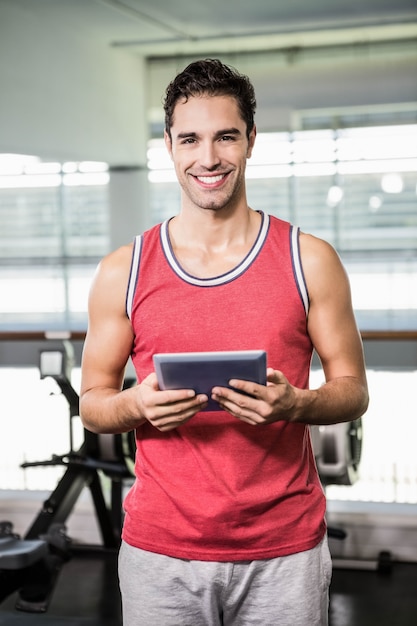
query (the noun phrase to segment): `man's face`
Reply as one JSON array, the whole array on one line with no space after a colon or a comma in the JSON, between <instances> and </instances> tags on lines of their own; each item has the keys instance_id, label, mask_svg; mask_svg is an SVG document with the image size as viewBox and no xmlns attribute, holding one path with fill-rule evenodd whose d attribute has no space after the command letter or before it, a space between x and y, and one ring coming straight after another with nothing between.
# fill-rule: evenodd
<instances>
[{"instance_id":1,"label":"man's face","mask_svg":"<svg viewBox=\"0 0 417 626\"><path fill-rule=\"evenodd\" d=\"M165 141L174 164L177 176L183 192L183 206L194 206L204 209L216 210L237 205L242 199L246 202L244 178L247 158L251 156L256 132L253 128L248 141L246 133L246 124L242 119L235 99L228 96L191 97L187 102L180 102L175 106L171 131L171 140L165 132Z\"/></svg>"}]
</instances>

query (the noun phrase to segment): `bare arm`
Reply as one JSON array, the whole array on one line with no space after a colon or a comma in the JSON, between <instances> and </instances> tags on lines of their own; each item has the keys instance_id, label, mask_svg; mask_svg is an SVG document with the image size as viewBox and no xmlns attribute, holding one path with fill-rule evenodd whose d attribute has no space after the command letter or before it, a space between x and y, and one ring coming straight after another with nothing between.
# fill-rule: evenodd
<instances>
[{"instance_id":1,"label":"bare arm","mask_svg":"<svg viewBox=\"0 0 417 626\"><path fill-rule=\"evenodd\" d=\"M80 414L85 427L96 432L122 432L132 430L138 423L134 396L132 391L121 394L125 368L130 354L133 338L132 330L124 309L131 255L131 246L120 249L103 259L98 268L89 294L89 323L83 351L80 402Z\"/></svg>"},{"instance_id":2,"label":"bare arm","mask_svg":"<svg viewBox=\"0 0 417 626\"><path fill-rule=\"evenodd\" d=\"M368 393L362 343L353 313L350 287L347 275L335 251L329 244L312 236L302 235L300 242L303 267L310 296L310 309L308 319L308 331L323 367L326 383L318 389L299 394L298 401L298 410L295 415L296 420L317 424L327 424L355 420L366 411L368 404Z\"/></svg>"},{"instance_id":3,"label":"bare arm","mask_svg":"<svg viewBox=\"0 0 417 626\"><path fill-rule=\"evenodd\" d=\"M197 397L191 390L160 391L155 373L151 373L139 384L129 389L121 390L127 361L130 355L133 341L133 331L125 310L126 293L130 268L132 249L129 245L116 251L104 259L99 266L91 288L89 300L89 324L83 351L80 402L80 416L85 427L93 432L102 433L121 433L135 429L147 420L161 431L169 430L178 426L190 419L208 401L205 396Z\"/></svg>"},{"instance_id":4,"label":"bare arm","mask_svg":"<svg viewBox=\"0 0 417 626\"><path fill-rule=\"evenodd\" d=\"M281 372L268 369L268 387L233 380L232 385L255 396L252 400L226 389L214 389L215 398L227 410L244 421L254 424L267 423L280 420L313 424L329 424L354 420L365 412L368 404L368 394L362 344L353 314L349 281L337 254L329 244L312 236L302 234L300 240L301 255L305 277L310 297L310 309L308 317L308 331L322 364L326 380L325 384L316 390L304 390L293 387Z\"/></svg>"}]
</instances>

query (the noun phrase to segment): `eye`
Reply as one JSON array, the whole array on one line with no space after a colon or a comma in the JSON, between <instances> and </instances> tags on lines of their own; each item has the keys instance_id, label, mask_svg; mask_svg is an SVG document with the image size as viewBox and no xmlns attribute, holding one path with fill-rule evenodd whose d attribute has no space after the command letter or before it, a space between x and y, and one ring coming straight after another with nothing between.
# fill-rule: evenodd
<instances>
[{"instance_id":1,"label":"eye","mask_svg":"<svg viewBox=\"0 0 417 626\"><path fill-rule=\"evenodd\" d=\"M233 141L234 140L234 136L230 135L224 135L220 137L220 141L225 141L225 142L229 141Z\"/></svg>"},{"instance_id":2,"label":"eye","mask_svg":"<svg viewBox=\"0 0 417 626\"><path fill-rule=\"evenodd\" d=\"M181 145L193 144L196 141L194 137L186 137L181 141Z\"/></svg>"}]
</instances>

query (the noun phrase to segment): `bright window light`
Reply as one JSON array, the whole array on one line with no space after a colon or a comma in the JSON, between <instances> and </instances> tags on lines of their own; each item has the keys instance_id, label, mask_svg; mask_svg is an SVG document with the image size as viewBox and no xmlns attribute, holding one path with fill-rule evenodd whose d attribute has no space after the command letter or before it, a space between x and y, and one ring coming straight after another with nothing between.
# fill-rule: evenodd
<instances>
[{"instance_id":1,"label":"bright window light","mask_svg":"<svg viewBox=\"0 0 417 626\"><path fill-rule=\"evenodd\" d=\"M177 181L176 175L173 168L170 170L152 170L148 172L148 179L150 183L172 183Z\"/></svg>"},{"instance_id":2,"label":"bright window light","mask_svg":"<svg viewBox=\"0 0 417 626\"><path fill-rule=\"evenodd\" d=\"M22 174L25 168L32 165L35 165L40 162L39 157L30 155L12 154L4 153L0 155L0 176L5 175Z\"/></svg>"},{"instance_id":3,"label":"bright window light","mask_svg":"<svg viewBox=\"0 0 417 626\"><path fill-rule=\"evenodd\" d=\"M370 406L362 420L363 430L363 445L358 482L351 486L330 485L325 489L328 500L339 500L373 502L417 503L417 464L415 450L415 442L417 438L417 424L414 413L414 400L417 383L417 371L367 371L370 394ZM0 379L3 413L8 416L7 425L7 436L0 437L0 489L53 490L62 475L62 467L29 468L24 470L19 466L26 460L50 459L53 454L65 454L69 451L68 405L52 378L41 379L38 368L19 368L18 375L15 368L0 368ZM313 370L311 374L311 387L316 388L324 382L322 370ZM75 448L82 442L82 427L77 418L74 424ZM72 380L75 389L79 390L79 369L74 369ZM395 415L395 431L392 423Z\"/></svg>"},{"instance_id":4,"label":"bright window light","mask_svg":"<svg viewBox=\"0 0 417 626\"><path fill-rule=\"evenodd\" d=\"M327 205L331 207L335 207L342 201L344 193L342 188L340 186L334 185L329 188L327 196Z\"/></svg>"},{"instance_id":5,"label":"bright window light","mask_svg":"<svg viewBox=\"0 0 417 626\"><path fill-rule=\"evenodd\" d=\"M4 278L0 279L0 289L3 296L0 300L0 313L36 313L63 312L65 309L65 301L64 282L59 278L40 278L34 277L20 279L14 278Z\"/></svg>"},{"instance_id":6,"label":"bright window light","mask_svg":"<svg viewBox=\"0 0 417 626\"><path fill-rule=\"evenodd\" d=\"M292 146L289 133L258 133L252 155L248 163L251 168L255 166L263 165L286 164L292 162Z\"/></svg>"},{"instance_id":7,"label":"bright window light","mask_svg":"<svg viewBox=\"0 0 417 626\"><path fill-rule=\"evenodd\" d=\"M173 164L165 145L164 140L151 140L147 153L148 167L151 170L168 170L173 169Z\"/></svg>"},{"instance_id":8,"label":"bright window light","mask_svg":"<svg viewBox=\"0 0 417 626\"><path fill-rule=\"evenodd\" d=\"M351 284L353 305L356 310L392 310L413 309L417 311L417 272L390 272L371 273L364 272L360 273L350 273L350 280Z\"/></svg>"},{"instance_id":9,"label":"bright window light","mask_svg":"<svg viewBox=\"0 0 417 626\"><path fill-rule=\"evenodd\" d=\"M371 212L377 212L381 207L383 203L383 199L380 197L382 196L374 195L369 198L369 208Z\"/></svg>"},{"instance_id":10,"label":"bright window light","mask_svg":"<svg viewBox=\"0 0 417 626\"><path fill-rule=\"evenodd\" d=\"M84 277L79 277L70 279L69 284L69 307L72 312L78 312L83 313L87 311L88 297L92 281L92 275Z\"/></svg>"},{"instance_id":11,"label":"bright window light","mask_svg":"<svg viewBox=\"0 0 417 626\"><path fill-rule=\"evenodd\" d=\"M79 171L84 173L88 173L107 172L108 170L108 164L104 162L88 161L80 162L78 167Z\"/></svg>"},{"instance_id":12,"label":"bright window light","mask_svg":"<svg viewBox=\"0 0 417 626\"><path fill-rule=\"evenodd\" d=\"M35 188L58 187L62 183L60 174L36 174L30 175L4 176L0 176L0 188Z\"/></svg>"},{"instance_id":13,"label":"bright window light","mask_svg":"<svg viewBox=\"0 0 417 626\"><path fill-rule=\"evenodd\" d=\"M306 163L325 162L329 161L332 162L336 160L336 147L334 139L330 138L325 140L318 140L304 141L300 140L292 142L293 154L293 161L296 163Z\"/></svg>"},{"instance_id":14,"label":"bright window light","mask_svg":"<svg viewBox=\"0 0 417 626\"><path fill-rule=\"evenodd\" d=\"M72 186L106 185L109 181L108 164L104 162L89 161L77 162L67 162L63 164L56 162L43 162L37 157L13 154L0 154L0 188L29 188L56 187L62 184ZM60 173L64 174L63 180Z\"/></svg>"},{"instance_id":15,"label":"bright window light","mask_svg":"<svg viewBox=\"0 0 417 626\"><path fill-rule=\"evenodd\" d=\"M365 160L338 162L337 165L337 172L340 174L366 174L379 173L383 174L387 172L417 172L417 159L383 159L379 160Z\"/></svg>"},{"instance_id":16,"label":"bright window light","mask_svg":"<svg viewBox=\"0 0 417 626\"><path fill-rule=\"evenodd\" d=\"M90 173L86 174L79 172L69 174L65 174L63 178L63 184L66 186L83 186L100 185L104 185L108 184L109 180L109 176L108 172L94 173Z\"/></svg>"},{"instance_id":17,"label":"bright window light","mask_svg":"<svg viewBox=\"0 0 417 626\"><path fill-rule=\"evenodd\" d=\"M73 173L77 171L78 169L78 163L76 162L67 162L62 165L62 172L65 173Z\"/></svg>"},{"instance_id":18,"label":"bright window light","mask_svg":"<svg viewBox=\"0 0 417 626\"><path fill-rule=\"evenodd\" d=\"M57 174L61 172L61 164L56 162L42 162L38 162L30 163L24 166L24 174Z\"/></svg>"},{"instance_id":19,"label":"bright window light","mask_svg":"<svg viewBox=\"0 0 417 626\"><path fill-rule=\"evenodd\" d=\"M382 190L386 193L392 194L401 193L404 187L403 179L399 173L393 173L391 174L385 174L381 179L381 186Z\"/></svg>"},{"instance_id":20,"label":"bright window light","mask_svg":"<svg viewBox=\"0 0 417 626\"><path fill-rule=\"evenodd\" d=\"M246 175L247 179L263 179L286 178L290 177L293 173L293 169L291 165L279 164L273 164L269 165L265 164L261 165L255 165L251 163L250 167L247 168Z\"/></svg>"},{"instance_id":21,"label":"bright window light","mask_svg":"<svg viewBox=\"0 0 417 626\"><path fill-rule=\"evenodd\" d=\"M415 450L415 443L417 436L417 422L413 413L414 402L413 397L417 382L417 371L389 371L367 370L370 401L368 410L362 419L363 435L363 443L358 482L351 486L329 485L326 489L326 494L329 500L346 500L355 501L417 503L417 464ZM323 375L320 369L311 373L311 388L322 385ZM393 415L395 415L395 433L393 426Z\"/></svg>"}]
</instances>

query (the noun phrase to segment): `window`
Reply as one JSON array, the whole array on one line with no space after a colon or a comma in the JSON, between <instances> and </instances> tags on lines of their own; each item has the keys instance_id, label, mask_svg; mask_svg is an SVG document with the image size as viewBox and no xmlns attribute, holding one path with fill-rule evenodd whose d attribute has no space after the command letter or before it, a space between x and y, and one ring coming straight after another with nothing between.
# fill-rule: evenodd
<instances>
[{"instance_id":1,"label":"window","mask_svg":"<svg viewBox=\"0 0 417 626\"><path fill-rule=\"evenodd\" d=\"M87 292L92 275L99 259L109 251L109 215L107 193L108 174L106 165L99 163L64 164L40 163L28 157L10 158L0 161L0 219L2 227L0 233L0 285L2 296L0 307L0 328L5 329L85 328ZM9 164L6 170L5 161Z\"/></svg>"},{"instance_id":2,"label":"window","mask_svg":"<svg viewBox=\"0 0 417 626\"><path fill-rule=\"evenodd\" d=\"M247 173L248 200L251 205L296 224L303 230L329 241L338 251L350 276L354 303L359 326L363 330L400 330L417 328L417 124L405 124L400 126L383 126L259 134L252 157L248 162ZM148 160L152 207L155 222L170 216L171 207L178 204L178 190L172 165L162 141L155 139L149 143Z\"/></svg>"},{"instance_id":3,"label":"window","mask_svg":"<svg viewBox=\"0 0 417 626\"><path fill-rule=\"evenodd\" d=\"M248 199L252 206L295 223L303 229L327 240L336 247L349 273L355 309L360 330L417 330L417 124L260 134L247 170ZM105 164L46 164L30 157L18 161L10 156L0 162L0 330L52 329L86 330L87 293L97 261L109 250L108 172ZM329 487L328 497L345 499L352 498L415 503L417 474L412 443L415 439L414 419L410 407L414 406L413 391L417 383L415 367L404 370L370 370L371 405L365 420L361 480L351 488ZM39 468L22 471L18 466L22 461L43 459L68 451L67 408L61 395L50 395L50 383L40 380L37 370L0 368L0 383L5 392L5 405L10 427L7 437L0 437L0 458L3 480L2 488L54 488L60 468ZM171 162L162 141L150 140L148 157L151 209L154 224L171 216L172 207L179 204L180 194ZM394 398L402 404L393 406L390 391L394 385L397 391ZM15 401L24 384L26 392L17 407ZM15 443L11 457L8 440L11 435Z\"/></svg>"},{"instance_id":4,"label":"window","mask_svg":"<svg viewBox=\"0 0 417 626\"><path fill-rule=\"evenodd\" d=\"M415 441L417 437L417 425L414 414L413 390L417 384L417 369L404 369L388 370L382 369L368 369L367 373L370 396L370 404L367 412L362 421L363 433L363 442L358 481L350 486L329 485L326 489L326 496L332 500L346 500L364 502L374 502L417 503L417 463L415 449ZM311 386L316 387L323 383L322 371L313 370L311 377Z\"/></svg>"},{"instance_id":5,"label":"window","mask_svg":"<svg viewBox=\"0 0 417 626\"><path fill-rule=\"evenodd\" d=\"M417 386L417 370L374 370L368 370L368 378L371 400L369 409L363 421L363 447L358 481L352 486L329 485L326 491L328 499L376 502L417 503L417 463L415 451L415 442L417 438L417 425L414 415L414 390ZM69 452L70 446L68 405L57 384L50 378L40 380L39 370L32 368L0 368L0 385L2 389L2 411L7 420L7 436L0 437L0 489L14 489L53 490L64 471L64 466L32 467L23 469L19 466L25 462L50 460L53 455L63 455ZM74 450L78 449L82 441L82 428L78 418L73 418ZM311 387L318 386L323 382L322 372L314 369L311 376ZM77 368L73 374L73 385L78 391L80 373Z\"/></svg>"}]
</instances>

